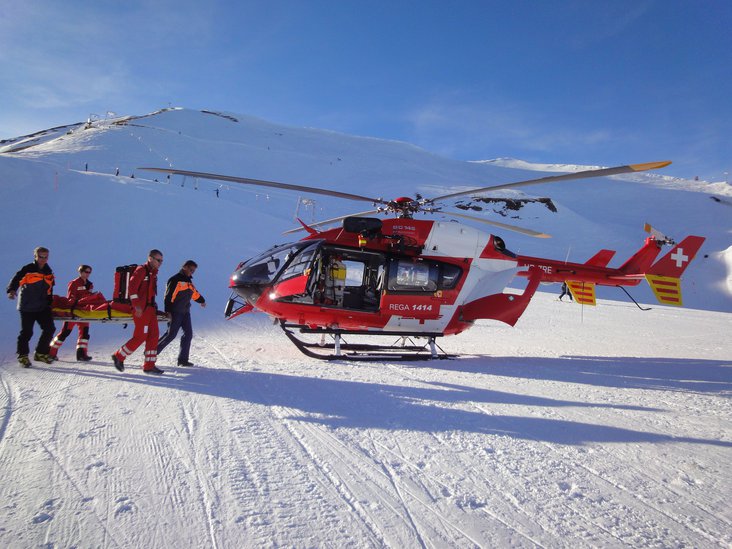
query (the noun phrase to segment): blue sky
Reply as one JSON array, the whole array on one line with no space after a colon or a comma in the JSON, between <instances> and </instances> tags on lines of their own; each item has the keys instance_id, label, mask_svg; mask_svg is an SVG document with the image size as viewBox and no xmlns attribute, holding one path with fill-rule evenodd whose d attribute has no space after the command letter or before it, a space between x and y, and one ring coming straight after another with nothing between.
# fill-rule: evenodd
<instances>
[{"instance_id":1,"label":"blue sky","mask_svg":"<svg viewBox=\"0 0 732 549\"><path fill-rule=\"evenodd\" d=\"M407 141L437 153L462 160L513 157L535 162L611 165L669 159L675 163L663 173L721 182L732 169L732 0L413 1L310 1L66 0L27 0L2 3L0 18L0 140L86 119L91 113L143 114L168 106L228 111L256 116L287 125L316 127L360 135Z\"/></svg>"}]
</instances>

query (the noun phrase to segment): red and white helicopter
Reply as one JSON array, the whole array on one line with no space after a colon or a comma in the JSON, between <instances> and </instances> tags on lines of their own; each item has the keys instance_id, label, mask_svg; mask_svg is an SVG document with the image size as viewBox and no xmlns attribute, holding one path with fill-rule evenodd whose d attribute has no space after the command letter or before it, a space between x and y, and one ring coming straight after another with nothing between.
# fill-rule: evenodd
<instances>
[{"instance_id":1,"label":"red and white helicopter","mask_svg":"<svg viewBox=\"0 0 732 549\"><path fill-rule=\"evenodd\" d=\"M689 235L677 244L646 226L650 234L640 249L618 268L607 267L615 252L603 249L583 264L519 255L509 251L501 238L455 221L418 220L413 217L418 212L439 212L542 238L546 234L456 212L444 212L436 203L464 195L547 183L650 170L667 166L671 162L653 162L577 172L467 190L433 198L385 200L326 189L208 173L164 168L140 168L165 173L313 193L372 203L376 209L307 225L300 221L308 235L298 242L278 245L238 265L230 279L232 294L224 313L228 319L256 309L276 318L291 341L306 355L323 359L440 358L447 356L436 344L437 337L462 333L480 319L494 319L513 326L524 312L540 283L566 282L578 304L595 305L595 286L635 286L646 278L660 303L681 306L680 278L706 239ZM388 335L398 337L392 345L347 342L357 335ZM508 293L503 291L516 275L528 278L523 293ZM317 227L342 221L342 227L319 231ZM384 212L395 217L384 219L366 216ZM656 263L664 245L673 248ZM418 338L427 339L423 345L413 343Z\"/></svg>"}]
</instances>

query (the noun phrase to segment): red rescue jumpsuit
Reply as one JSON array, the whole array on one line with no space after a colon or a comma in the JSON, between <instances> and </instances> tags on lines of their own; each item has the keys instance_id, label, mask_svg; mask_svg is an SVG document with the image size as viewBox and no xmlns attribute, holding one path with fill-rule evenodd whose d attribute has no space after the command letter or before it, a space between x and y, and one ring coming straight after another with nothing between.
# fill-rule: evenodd
<instances>
[{"instance_id":1,"label":"red rescue jumpsuit","mask_svg":"<svg viewBox=\"0 0 732 549\"><path fill-rule=\"evenodd\" d=\"M128 288L133 311L134 332L131 338L114 353L122 362L130 355L144 342L145 346L145 356L143 366L143 370L147 371L152 370L155 366L157 355L157 344L159 336L159 329L157 317L157 307L155 301L157 290L157 269L148 263L137 267L131 276Z\"/></svg>"},{"instance_id":2,"label":"red rescue jumpsuit","mask_svg":"<svg viewBox=\"0 0 732 549\"><path fill-rule=\"evenodd\" d=\"M57 355L59 349L76 326L78 329L77 348L77 359L81 356L85 357L88 356L89 328L89 322L64 322L61 329L51 342L49 354L54 357ZM67 297L70 303L74 306L80 300L93 294L93 283L87 279L86 281L80 276L68 283L67 293Z\"/></svg>"}]
</instances>

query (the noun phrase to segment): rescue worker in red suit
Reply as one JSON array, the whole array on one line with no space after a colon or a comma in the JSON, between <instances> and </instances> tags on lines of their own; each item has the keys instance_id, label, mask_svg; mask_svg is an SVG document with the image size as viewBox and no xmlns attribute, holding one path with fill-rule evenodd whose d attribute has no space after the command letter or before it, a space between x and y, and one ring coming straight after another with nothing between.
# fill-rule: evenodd
<instances>
[{"instance_id":1,"label":"rescue worker in red suit","mask_svg":"<svg viewBox=\"0 0 732 549\"><path fill-rule=\"evenodd\" d=\"M78 328L78 334L76 352L76 361L88 361L92 359L88 354L89 332L89 322L64 322L60 331L53 339L50 346L50 356L57 360L57 355L58 351L75 327ZM69 282L67 289L67 298L72 308L78 305L80 301L85 300L94 295L93 284L89 279L92 269L90 265L80 265L78 269L79 277Z\"/></svg>"},{"instance_id":2,"label":"rescue worker in red suit","mask_svg":"<svg viewBox=\"0 0 732 549\"><path fill-rule=\"evenodd\" d=\"M9 299L15 299L18 295L18 302L17 307L20 313L21 323L21 330L17 340L17 350L18 360L21 366L29 368L32 364L28 356L29 352L29 343L33 333L33 327L36 321L43 330L35 349L34 360L49 364L54 361L48 354L51 341L55 328L51 306L53 288L55 281L52 270L48 264L49 250L44 247L37 247L34 251L34 262L23 266L14 276L6 288L6 292Z\"/></svg>"},{"instance_id":3,"label":"rescue worker in red suit","mask_svg":"<svg viewBox=\"0 0 732 549\"><path fill-rule=\"evenodd\" d=\"M164 300L166 313L170 314L168 329L163 335L158 343L157 350L158 354L177 337L178 332L182 327L183 333L180 343L180 348L177 361L178 366L194 366L189 360L190 348L193 334L190 309L192 300L198 303L205 308L206 304L204 297L198 292L192 282L192 277L198 266L194 260L187 260L179 272L168 280Z\"/></svg>"},{"instance_id":4,"label":"rescue worker in red suit","mask_svg":"<svg viewBox=\"0 0 732 549\"><path fill-rule=\"evenodd\" d=\"M157 310L155 299L157 292L157 273L163 261L163 253L156 249L149 251L148 261L134 270L129 283L129 296L133 310L134 332L131 338L111 356L115 367L120 372L124 371L124 361L130 355L144 342L145 344L143 371L150 374L163 374L164 371L156 367L157 349L159 334Z\"/></svg>"}]
</instances>

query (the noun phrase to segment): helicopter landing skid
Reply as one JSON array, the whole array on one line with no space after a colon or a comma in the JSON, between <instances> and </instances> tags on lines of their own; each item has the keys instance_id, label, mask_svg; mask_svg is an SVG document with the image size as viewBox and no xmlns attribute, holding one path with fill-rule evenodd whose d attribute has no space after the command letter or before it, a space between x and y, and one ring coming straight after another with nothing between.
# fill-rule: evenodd
<instances>
[{"instance_id":1,"label":"helicopter landing skid","mask_svg":"<svg viewBox=\"0 0 732 549\"><path fill-rule=\"evenodd\" d=\"M309 357L324 360L344 360L363 361L396 360L400 361L417 360L450 359L453 355L448 355L436 342L436 338L443 334L424 334L346 330L338 330L319 328L310 328L306 326L291 324L281 321L280 325L284 333L301 352ZM372 336L395 336L399 339L390 345L359 343L348 343L343 339L343 335ZM294 330L304 334L321 335L321 342L308 342L295 335ZM426 338L427 342L423 345L414 344L413 338ZM329 336L333 341L326 341Z\"/></svg>"}]
</instances>

